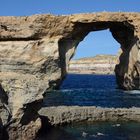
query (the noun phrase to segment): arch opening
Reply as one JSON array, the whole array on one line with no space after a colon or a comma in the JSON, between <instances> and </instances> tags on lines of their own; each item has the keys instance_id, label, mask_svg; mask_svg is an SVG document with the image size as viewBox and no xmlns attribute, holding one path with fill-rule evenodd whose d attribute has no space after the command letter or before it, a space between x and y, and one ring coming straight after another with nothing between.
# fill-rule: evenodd
<instances>
[{"instance_id":1,"label":"arch opening","mask_svg":"<svg viewBox=\"0 0 140 140\"><path fill-rule=\"evenodd\" d=\"M83 41L80 42L77 47L74 55L72 59L73 60L83 58L89 57L93 57L97 55L115 55L117 54L119 49L120 49L120 43L117 42L113 37L110 31L108 30L110 29L105 29L107 30L102 30L98 31L90 32L89 33L83 40Z\"/></svg>"},{"instance_id":2,"label":"arch opening","mask_svg":"<svg viewBox=\"0 0 140 140\"><path fill-rule=\"evenodd\" d=\"M87 74L114 74L114 70L115 66L118 62L119 55L120 49L120 45L112 36L111 32L108 30L100 30L102 31L89 32L89 34L85 37L83 41L81 41L77 47L74 55L72 59L70 60L68 68L68 73Z\"/></svg>"},{"instance_id":3,"label":"arch opening","mask_svg":"<svg viewBox=\"0 0 140 140\"><path fill-rule=\"evenodd\" d=\"M80 42L91 32L92 32L109 29L113 37L120 45L121 50L122 50L121 54L119 58L119 64L116 65L115 70L116 80L119 88L126 89L128 90L133 88L134 89L135 89L134 84L136 78L133 78L132 80L132 73L129 73L130 63L131 63L130 59L131 51L135 45L137 39L134 35L134 27L129 24L125 22L96 22L94 23L77 23L74 25L74 29L72 33L68 36L64 38L62 38L59 42L59 47L60 63L61 67L62 79L66 76L68 68L68 65L71 59L74 55L77 47Z\"/></svg>"}]
</instances>

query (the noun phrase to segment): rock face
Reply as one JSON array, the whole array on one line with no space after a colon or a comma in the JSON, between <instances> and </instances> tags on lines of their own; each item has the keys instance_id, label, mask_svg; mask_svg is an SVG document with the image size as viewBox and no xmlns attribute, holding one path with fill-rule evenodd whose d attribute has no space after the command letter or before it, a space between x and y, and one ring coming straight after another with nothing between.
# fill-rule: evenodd
<instances>
[{"instance_id":1,"label":"rock face","mask_svg":"<svg viewBox=\"0 0 140 140\"><path fill-rule=\"evenodd\" d=\"M65 16L39 15L20 17L0 17L0 81L1 85L0 94L0 102L1 110L0 108L1 128L6 132L10 139L33 139L35 135L41 126L41 122L38 114L44 94L46 90L58 87L61 83L66 74L69 62L76 50L77 45L82 41L87 34L92 31L96 31L106 29L110 29L113 36L121 45L122 53L120 57L120 63L116 66L115 70L117 81L119 87L127 90L134 89L140 89L140 13L92 13L90 14L81 14Z\"/></svg>"},{"instance_id":2,"label":"rock face","mask_svg":"<svg viewBox=\"0 0 140 140\"><path fill-rule=\"evenodd\" d=\"M118 61L118 57L114 55L115 56L111 55L98 55L94 57L80 58L82 59L71 60L69 64L68 71L70 73L87 74L114 74L115 65L119 62L116 61Z\"/></svg>"}]
</instances>

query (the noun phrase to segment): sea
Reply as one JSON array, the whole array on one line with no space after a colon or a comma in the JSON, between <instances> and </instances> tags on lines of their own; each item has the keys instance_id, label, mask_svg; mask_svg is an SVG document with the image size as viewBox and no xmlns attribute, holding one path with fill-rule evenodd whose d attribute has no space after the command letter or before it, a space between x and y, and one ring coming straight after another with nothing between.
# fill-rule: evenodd
<instances>
[{"instance_id":1,"label":"sea","mask_svg":"<svg viewBox=\"0 0 140 140\"><path fill-rule=\"evenodd\" d=\"M114 75L104 75L82 74L68 74L66 78L63 82L59 90L55 90L47 93L44 100L43 106L47 107L58 106L96 106L113 108L121 108L140 107L140 90L126 91L117 88L116 80ZM49 133L48 131L43 134L40 138L40 140L96 140L140 140L140 123L136 122L129 121L125 122L111 122L107 121L109 122L86 122L54 127L49 130Z\"/></svg>"}]
</instances>

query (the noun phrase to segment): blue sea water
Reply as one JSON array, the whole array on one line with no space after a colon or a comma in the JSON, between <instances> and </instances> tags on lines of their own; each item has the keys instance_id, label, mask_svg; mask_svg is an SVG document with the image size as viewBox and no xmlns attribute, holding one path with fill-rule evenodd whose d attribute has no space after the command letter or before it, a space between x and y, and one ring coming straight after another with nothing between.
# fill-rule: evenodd
<instances>
[{"instance_id":1,"label":"blue sea water","mask_svg":"<svg viewBox=\"0 0 140 140\"><path fill-rule=\"evenodd\" d=\"M56 106L65 105L69 106L73 105L86 106L92 106L111 107L127 107L127 108L135 106L136 107L140 107L140 91L126 91L118 89L117 88L115 77L114 75L97 75L79 74L69 74L62 84L62 85L59 90L53 91L49 93L47 93L45 99L44 106Z\"/></svg>"},{"instance_id":2,"label":"blue sea water","mask_svg":"<svg viewBox=\"0 0 140 140\"><path fill-rule=\"evenodd\" d=\"M112 107L128 107L126 108L133 107L140 107L140 91L125 91L118 89L116 84L115 77L114 75L87 75L73 74L69 74L63 83L59 90L54 91L47 93L44 102L44 106L57 106L64 105L69 106L73 105L86 106L91 106ZM56 127L49 130L48 132L41 136L39 140L140 140L140 123L136 122L130 122L132 121L128 122L102 122L86 123L74 124Z\"/></svg>"}]
</instances>

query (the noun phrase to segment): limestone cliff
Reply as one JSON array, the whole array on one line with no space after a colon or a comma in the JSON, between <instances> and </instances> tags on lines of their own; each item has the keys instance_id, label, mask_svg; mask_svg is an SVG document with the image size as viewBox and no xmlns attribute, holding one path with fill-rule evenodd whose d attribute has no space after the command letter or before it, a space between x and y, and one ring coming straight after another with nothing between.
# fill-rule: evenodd
<instances>
[{"instance_id":1,"label":"limestone cliff","mask_svg":"<svg viewBox=\"0 0 140 140\"><path fill-rule=\"evenodd\" d=\"M111 55L98 55L94 57L91 57L83 58L79 59L71 60L69 64L68 71L69 73L86 74L114 74L115 65L118 63L118 57L114 55L115 56Z\"/></svg>"},{"instance_id":2,"label":"limestone cliff","mask_svg":"<svg viewBox=\"0 0 140 140\"><path fill-rule=\"evenodd\" d=\"M106 29L110 29L113 36L120 44L122 49L122 53L120 57L120 63L115 67L115 71L117 82L119 87L127 90L136 89L140 89L140 13L110 13L102 12L104 13L78 14L65 16L43 15L38 15L19 17L0 17L0 81L1 85L0 92L0 115L1 129L5 130L5 132L10 139L28 140L33 139L41 126L41 122L37 111L40 109L42 100L46 90L58 87L66 75L69 62L73 55L80 41L82 41L87 34L92 31L96 31Z\"/></svg>"}]
</instances>

